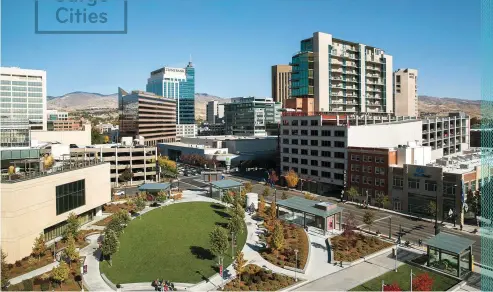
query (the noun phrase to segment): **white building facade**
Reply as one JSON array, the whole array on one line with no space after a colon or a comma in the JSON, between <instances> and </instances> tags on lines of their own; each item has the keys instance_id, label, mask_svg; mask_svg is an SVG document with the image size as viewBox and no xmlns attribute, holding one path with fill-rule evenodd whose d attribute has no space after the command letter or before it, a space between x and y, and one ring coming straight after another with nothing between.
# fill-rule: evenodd
<instances>
[{"instance_id":1,"label":"white building facade","mask_svg":"<svg viewBox=\"0 0 493 292\"><path fill-rule=\"evenodd\" d=\"M417 81L418 75L418 71L415 69L400 69L394 72L394 99L395 115L400 116L419 116L418 105Z\"/></svg>"},{"instance_id":2,"label":"white building facade","mask_svg":"<svg viewBox=\"0 0 493 292\"><path fill-rule=\"evenodd\" d=\"M207 103L206 110L206 119L209 124L216 124L222 122L222 121L224 117L224 104L219 103L219 101L211 101Z\"/></svg>"}]
</instances>

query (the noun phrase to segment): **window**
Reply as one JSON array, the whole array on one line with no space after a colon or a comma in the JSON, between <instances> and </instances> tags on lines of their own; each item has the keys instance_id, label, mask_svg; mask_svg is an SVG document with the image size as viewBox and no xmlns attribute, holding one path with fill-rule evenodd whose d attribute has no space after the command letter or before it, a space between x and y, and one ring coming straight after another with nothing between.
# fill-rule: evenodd
<instances>
[{"instance_id":1,"label":"window","mask_svg":"<svg viewBox=\"0 0 493 292\"><path fill-rule=\"evenodd\" d=\"M329 151L321 151L321 156L324 157L331 157L331 152Z\"/></svg>"},{"instance_id":2,"label":"window","mask_svg":"<svg viewBox=\"0 0 493 292\"><path fill-rule=\"evenodd\" d=\"M318 120L311 120L311 124L310 122L311 126L318 126Z\"/></svg>"},{"instance_id":3,"label":"window","mask_svg":"<svg viewBox=\"0 0 493 292\"><path fill-rule=\"evenodd\" d=\"M298 149L296 148L292 148L291 151L292 154L298 154Z\"/></svg>"},{"instance_id":4,"label":"window","mask_svg":"<svg viewBox=\"0 0 493 292\"><path fill-rule=\"evenodd\" d=\"M289 162L289 157L283 157L283 162Z\"/></svg>"},{"instance_id":5,"label":"window","mask_svg":"<svg viewBox=\"0 0 493 292\"><path fill-rule=\"evenodd\" d=\"M306 159L301 159L301 164L303 165L307 165L308 164L308 160Z\"/></svg>"},{"instance_id":6,"label":"window","mask_svg":"<svg viewBox=\"0 0 493 292\"><path fill-rule=\"evenodd\" d=\"M337 137L345 137L345 132L343 131L334 131L334 136Z\"/></svg>"},{"instance_id":7,"label":"window","mask_svg":"<svg viewBox=\"0 0 493 292\"><path fill-rule=\"evenodd\" d=\"M308 155L308 150L306 149L301 149L301 155Z\"/></svg>"},{"instance_id":8,"label":"window","mask_svg":"<svg viewBox=\"0 0 493 292\"><path fill-rule=\"evenodd\" d=\"M393 186L396 188L403 188L403 178L401 177L393 177Z\"/></svg>"},{"instance_id":9,"label":"window","mask_svg":"<svg viewBox=\"0 0 493 292\"><path fill-rule=\"evenodd\" d=\"M396 78L396 82L399 83L401 81L400 78L402 76L397 75Z\"/></svg>"},{"instance_id":10,"label":"window","mask_svg":"<svg viewBox=\"0 0 493 292\"><path fill-rule=\"evenodd\" d=\"M334 168L339 169L344 169L344 163L334 163Z\"/></svg>"},{"instance_id":11,"label":"window","mask_svg":"<svg viewBox=\"0 0 493 292\"><path fill-rule=\"evenodd\" d=\"M341 180L345 179L344 178L343 174L335 173L334 175L334 179Z\"/></svg>"},{"instance_id":12,"label":"window","mask_svg":"<svg viewBox=\"0 0 493 292\"><path fill-rule=\"evenodd\" d=\"M373 171L373 167L372 166L368 166L368 173L372 173Z\"/></svg>"},{"instance_id":13,"label":"window","mask_svg":"<svg viewBox=\"0 0 493 292\"><path fill-rule=\"evenodd\" d=\"M292 158L291 161L292 163L296 163L297 165L298 161L298 158Z\"/></svg>"},{"instance_id":14,"label":"window","mask_svg":"<svg viewBox=\"0 0 493 292\"><path fill-rule=\"evenodd\" d=\"M301 145L308 145L308 140L302 139L301 140Z\"/></svg>"},{"instance_id":15,"label":"window","mask_svg":"<svg viewBox=\"0 0 493 292\"><path fill-rule=\"evenodd\" d=\"M81 180L57 186L56 189L56 215L59 215L85 205L85 180Z\"/></svg>"},{"instance_id":16,"label":"window","mask_svg":"<svg viewBox=\"0 0 493 292\"><path fill-rule=\"evenodd\" d=\"M283 171L289 171L289 167L287 166L283 166Z\"/></svg>"},{"instance_id":17,"label":"window","mask_svg":"<svg viewBox=\"0 0 493 292\"><path fill-rule=\"evenodd\" d=\"M314 176L318 176L318 171L316 170L311 170L311 175Z\"/></svg>"},{"instance_id":18,"label":"window","mask_svg":"<svg viewBox=\"0 0 493 292\"><path fill-rule=\"evenodd\" d=\"M351 158L351 160L356 161L360 161L360 156L358 155L353 155L352 153Z\"/></svg>"},{"instance_id":19,"label":"window","mask_svg":"<svg viewBox=\"0 0 493 292\"><path fill-rule=\"evenodd\" d=\"M334 143L334 147L340 148L344 148L345 147L345 143L341 141L335 141Z\"/></svg>"},{"instance_id":20,"label":"window","mask_svg":"<svg viewBox=\"0 0 493 292\"><path fill-rule=\"evenodd\" d=\"M291 142L291 144L296 145L298 145L298 139L292 139Z\"/></svg>"},{"instance_id":21,"label":"window","mask_svg":"<svg viewBox=\"0 0 493 292\"><path fill-rule=\"evenodd\" d=\"M408 188L417 189L419 189L419 180L415 179L408 179Z\"/></svg>"},{"instance_id":22,"label":"window","mask_svg":"<svg viewBox=\"0 0 493 292\"><path fill-rule=\"evenodd\" d=\"M367 167L367 165L363 165L363 172L367 172L368 165Z\"/></svg>"},{"instance_id":23,"label":"window","mask_svg":"<svg viewBox=\"0 0 493 292\"><path fill-rule=\"evenodd\" d=\"M311 136L318 136L318 130L311 130Z\"/></svg>"},{"instance_id":24,"label":"window","mask_svg":"<svg viewBox=\"0 0 493 292\"><path fill-rule=\"evenodd\" d=\"M368 156L367 159L368 162L372 162L373 161L373 157L372 156Z\"/></svg>"},{"instance_id":25,"label":"window","mask_svg":"<svg viewBox=\"0 0 493 292\"><path fill-rule=\"evenodd\" d=\"M311 140L311 146L318 146L318 140Z\"/></svg>"},{"instance_id":26,"label":"window","mask_svg":"<svg viewBox=\"0 0 493 292\"><path fill-rule=\"evenodd\" d=\"M295 173L299 172L298 171L298 168L296 167L294 167L292 168Z\"/></svg>"},{"instance_id":27,"label":"window","mask_svg":"<svg viewBox=\"0 0 493 292\"><path fill-rule=\"evenodd\" d=\"M425 190L430 191L436 192L437 188L437 184L436 181L426 180L425 181Z\"/></svg>"},{"instance_id":28,"label":"window","mask_svg":"<svg viewBox=\"0 0 493 292\"><path fill-rule=\"evenodd\" d=\"M289 148L283 148L283 153L289 153Z\"/></svg>"},{"instance_id":29,"label":"window","mask_svg":"<svg viewBox=\"0 0 493 292\"><path fill-rule=\"evenodd\" d=\"M327 161L321 161L321 165L322 167L326 167L330 168L331 167L331 163Z\"/></svg>"},{"instance_id":30,"label":"window","mask_svg":"<svg viewBox=\"0 0 493 292\"><path fill-rule=\"evenodd\" d=\"M308 174L308 173L307 169L301 168L301 174Z\"/></svg>"},{"instance_id":31,"label":"window","mask_svg":"<svg viewBox=\"0 0 493 292\"><path fill-rule=\"evenodd\" d=\"M321 133L322 135L320 136L331 136L331 131L329 130L322 130Z\"/></svg>"},{"instance_id":32,"label":"window","mask_svg":"<svg viewBox=\"0 0 493 292\"><path fill-rule=\"evenodd\" d=\"M291 123L292 126L297 126L298 124L298 120L293 120Z\"/></svg>"},{"instance_id":33,"label":"window","mask_svg":"<svg viewBox=\"0 0 493 292\"><path fill-rule=\"evenodd\" d=\"M318 156L318 150L311 150L311 156Z\"/></svg>"},{"instance_id":34,"label":"window","mask_svg":"<svg viewBox=\"0 0 493 292\"><path fill-rule=\"evenodd\" d=\"M331 177L330 172L328 172L322 171L321 174L322 177L326 178L330 178Z\"/></svg>"},{"instance_id":35,"label":"window","mask_svg":"<svg viewBox=\"0 0 493 292\"><path fill-rule=\"evenodd\" d=\"M298 135L298 130L292 130L291 133L291 135Z\"/></svg>"},{"instance_id":36,"label":"window","mask_svg":"<svg viewBox=\"0 0 493 292\"><path fill-rule=\"evenodd\" d=\"M363 155L363 162L367 162L367 156L365 155Z\"/></svg>"},{"instance_id":37,"label":"window","mask_svg":"<svg viewBox=\"0 0 493 292\"><path fill-rule=\"evenodd\" d=\"M345 158L345 154L342 152L334 152L334 157L337 158L343 159Z\"/></svg>"},{"instance_id":38,"label":"window","mask_svg":"<svg viewBox=\"0 0 493 292\"><path fill-rule=\"evenodd\" d=\"M307 136L308 134L308 130L301 130L301 135Z\"/></svg>"},{"instance_id":39,"label":"window","mask_svg":"<svg viewBox=\"0 0 493 292\"><path fill-rule=\"evenodd\" d=\"M444 182L443 190L443 194L446 196L450 196L454 197L455 195L455 187L456 187L454 183L446 182Z\"/></svg>"},{"instance_id":40,"label":"window","mask_svg":"<svg viewBox=\"0 0 493 292\"><path fill-rule=\"evenodd\" d=\"M289 139L283 139L283 144L289 144Z\"/></svg>"},{"instance_id":41,"label":"window","mask_svg":"<svg viewBox=\"0 0 493 292\"><path fill-rule=\"evenodd\" d=\"M384 179L380 179L380 186L384 187L385 185L385 180Z\"/></svg>"},{"instance_id":42,"label":"window","mask_svg":"<svg viewBox=\"0 0 493 292\"><path fill-rule=\"evenodd\" d=\"M308 121L306 120L301 120L301 126L307 126L308 125Z\"/></svg>"},{"instance_id":43,"label":"window","mask_svg":"<svg viewBox=\"0 0 493 292\"><path fill-rule=\"evenodd\" d=\"M331 141L322 141L322 146L325 147L331 147Z\"/></svg>"},{"instance_id":44,"label":"window","mask_svg":"<svg viewBox=\"0 0 493 292\"><path fill-rule=\"evenodd\" d=\"M380 183L379 179L375 178L375 186L379 186L379 181Z\"/></svg>"},{"instance_id":45,"label":"window","mask_svg":"<svg viewBox=\"0 0 493 292\"><path fill-rule=\"evenodd\" d=\"M314 166L318 166L318 160L311 160L311 165Z\"/></svg>"}]
</instances>

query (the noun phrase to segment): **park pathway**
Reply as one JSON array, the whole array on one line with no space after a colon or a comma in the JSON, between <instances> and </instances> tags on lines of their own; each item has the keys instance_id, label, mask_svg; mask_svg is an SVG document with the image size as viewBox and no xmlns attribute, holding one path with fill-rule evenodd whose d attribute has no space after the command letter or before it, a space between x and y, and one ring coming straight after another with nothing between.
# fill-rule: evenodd
<instances>
[{"instance_id":1,"label":"park pathway","mask_svg":"<svg viewBox=\"0 0 493 292\"><path fill-rule=\"evenodd\" d=\"M9 280L11 285L14 285L19 283L26 279L30 279L43 274L51 271L54 267L58 266L59 262L54 262L52 263L32 271L16 277Z\"/></svg>"},{"instance_id":2,"label":"park pathway","mask_svg":"<svg viewBox=\"0 0 493 292\"><path fill-rule=\"evenodd\" d=\"M87 265L87 273L83 277L83 282L89 291L114 291L103 279L101 276L99 266L101 253L99 249L98 238L102 235L98 234L87 236L86 240L90 240L90 244L84 248L80 251L80 255L86 257L84 264Z\"/></svg>"}]
</instances>

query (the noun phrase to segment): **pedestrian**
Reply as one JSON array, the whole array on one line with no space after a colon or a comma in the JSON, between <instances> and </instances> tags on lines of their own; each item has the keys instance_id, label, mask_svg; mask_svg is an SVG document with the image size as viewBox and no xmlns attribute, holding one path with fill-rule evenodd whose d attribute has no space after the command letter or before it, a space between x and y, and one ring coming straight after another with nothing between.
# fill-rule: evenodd
<instances>
[{"instance_id":1,"label":"pedestrian","mask_svg":"<svg viewBox=\"0 0 493 292\"><path fill-rule=\"evenodd\" d=\"M419 247L423 246L422 245L422 240L420 239L419 238L418 243Z\"/></svg>"},{"instance_id":2,"label":"pedestrian","mask_svg":"<svg viewBox=\"0 0 493 292\"><path fill-rule=\"evenodd\" d=\"M464 230L463 229L463 224L461 222L460 227L460 231Z\"/></svg>"}]
</instances>

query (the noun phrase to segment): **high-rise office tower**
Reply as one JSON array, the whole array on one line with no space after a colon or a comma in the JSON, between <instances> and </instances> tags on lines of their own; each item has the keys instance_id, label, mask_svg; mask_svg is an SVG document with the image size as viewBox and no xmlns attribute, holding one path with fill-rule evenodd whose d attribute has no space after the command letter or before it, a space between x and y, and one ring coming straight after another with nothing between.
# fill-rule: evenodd
<instances>
[{"instance_id":1,"label":"high-rise office tower","mask_svg":"<svg viewBox=\"0 0 493 292\"><path fill-rule=\"evenodd\" d=\"M209 124L214 124L222 122L224 117L224 104L223 104L218 101L211 101L207 103L206 110L206 119Z\"/></svg>"},{"instance_id":2,"label":"high-rise office tower","mask_svg":"<svg viewBox=\"0 0 493 292\"><path fill-rule=\"evenodd\" d=\"M333 112L392 113L393 109L392 78L392 56L386 55L383 50L362 44L334 38L330 34L315 32L312 37L301 41L301 49L292 58L291 97L314 98L316 112Z\"/></svg>"},{"instance_id":3,"label":"high-rise office tower","mask_svg":"<svg viewBox=\"0 0 493 292\"><path fill-rule=\"evenodd\" d=\"M284 108L285 100L290 98L290 93L291 77L292 67L289 65L275 65L271 67L272 97L275 102L280 102Z\"/></svg>"},{"instance_id":4,"label":"high-rise office tower","mask_svg":"<svg viewBox=\"0 0 493 292\"><path fill-rule=\"evenodd\" d=\"M1 85L1 121L9 121L10 124L18 121L21 123L29 123L31 130L47 130L47 119L46 112L47 108L46 97L46 71L16 68L12 67L1 67L0 70L1 75L0 79Z\"/></svg>"},{"instance_id":5,"label":"high-rise office tower","mask_svg":"<svg viewBox=\"0 0 493 292\"><path fill-rule=\"evenodd\" d=\"M395 109L394 111L396 116L419 116L418 105L417 82L418 72L416 69L400 69L394 72L394 103Z\"/></svg>"},{"instance_id":6,"label":"high-rise office tower","mask_svg":"<svg viewBox=\"0 0 493 292\"><path fill-rule=\"evenodd\" d=\"M177 107L176 124L195 124L195 69L190 61L186 68L178 68L164 67L152 72L147 84L146 90L160 96L177 100L176 109Z\"/></svg>"},{"instance_id":7,"label":"high-rise office tower","mask_svg":"<svg viewBox=\"0 0 493 292\"><path fill-rule=\"evenodd\" d=\"M155 146L159 143L168 142L174 142L176 139L176 100L155 95L156 94L139 91L132 91L130 94L119 88L118 96L119 118L119 123L120 137L129 136L135 139L143 138L144 145L149 146Z\"/></svg>"}]
</instances>

